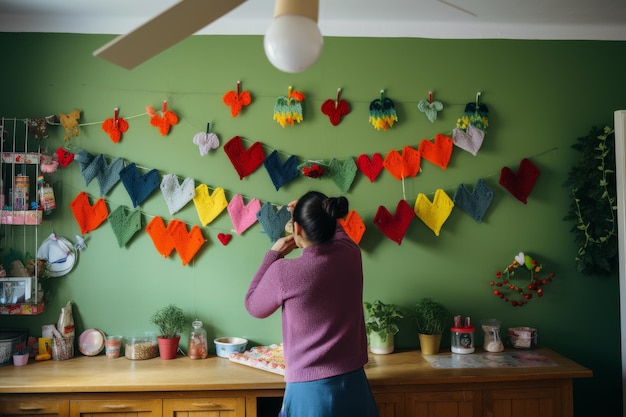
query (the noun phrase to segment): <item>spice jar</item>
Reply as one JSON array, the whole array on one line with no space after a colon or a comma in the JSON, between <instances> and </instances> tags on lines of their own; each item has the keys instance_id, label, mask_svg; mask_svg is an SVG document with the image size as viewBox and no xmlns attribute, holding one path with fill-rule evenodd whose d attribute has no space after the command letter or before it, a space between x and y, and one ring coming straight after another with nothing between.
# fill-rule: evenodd
<instances>
[{"instance_id":1,"label":"spice jar","mask_svg":"<svg viewBox=\"0 0 626 417\"><path fill-rule=\"evenodd\" d=\"M484 342L483 346L485 351L490 352L500 352L504 350L504 346L500 336L500 327L501 325L500 320L494 319L481 320L481 324L484 335Z\"/></svg>"},{"instance_id":2,"label":"spice jar","mask_svg":"<svg viewBox=\"0 0 626 417\"><path fill-rule=\"evenodd\" d=\"M201 320L196 320L192 322L193 329L190 334L189 341L188 350L188 354L190 359L203 359L208 356L207 335L206 331L202 328L203 324Z\"/></svg>"}]
</instances>

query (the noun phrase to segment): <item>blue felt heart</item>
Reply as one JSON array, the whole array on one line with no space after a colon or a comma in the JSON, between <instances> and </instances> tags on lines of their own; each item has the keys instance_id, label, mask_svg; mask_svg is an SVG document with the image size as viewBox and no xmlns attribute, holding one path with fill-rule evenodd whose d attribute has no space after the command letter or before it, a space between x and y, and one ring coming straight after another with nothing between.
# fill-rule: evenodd
<instances>
[{"instance_id":1,"label":"blue felt heart","mask_svg":"<svg viewBox=\"0 0 626 417\"><path fill-rule=\"evenodd\" d=\"M454 204L459 207L479 223L481 223L482 219L493 199L493 190L481 179L478 180L472 192L470 192L465 184L459 184L453 198Z\"/></svg>"},{"instance_id":2,"label":"blue felt heart","mask_svg":"<svg viewBox=\"0 0 626 417\"><path fill-rule=\"evenodd\" d=\"M296 157L292 155L283 164L278 153L275 149L271 154L266 157L263 163L276 189L279 190L281 186L296 178L300 175L298 168L298 161Z\"/></svg>"},{"instance_id":3,"label":"blue felt heart","mask_svg":"<svg viewBox=\"0 0 626 417\"><path fill-rule=\"evenodd\" d=\"M134 207L141 205L147 198L154 191L159 187L160 181L159 173L157 169L152 169L142 176L138 170L135 163L131 163L123 168L120 174L120 178L130 197Z\"/></svg>"},{"instance_id":4,"label":"blue felt heart","mask_svg":"<svg viewBox=\"0 0 626 417\"><path fill-rule=\"evenodd\" d=\"M272 242L277 241L281 236L284 230L285 226L291 219L291 214L288 210L286 205L281 207L277 212L272 204L268 203L264 203L260 210L255 215Z\"/></svg>"}]
</instances>

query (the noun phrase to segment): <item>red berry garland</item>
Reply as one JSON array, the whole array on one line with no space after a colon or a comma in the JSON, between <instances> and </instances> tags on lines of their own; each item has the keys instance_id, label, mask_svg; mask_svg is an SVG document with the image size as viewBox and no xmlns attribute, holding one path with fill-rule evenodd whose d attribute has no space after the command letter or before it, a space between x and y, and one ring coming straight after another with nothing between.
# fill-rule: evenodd
<instances>
[{"instance_id":1,"label":"red berry garland","mask_svg":"<svg viewBox=\"0 0 626 417\"><path fill-rule=\"evenodd\" d=\"M531 300L542 297L544 291L543 287L552 281L556 273L550 272L546 278L540 278L540 273L542 269L542 265L536 260L520 251L513 262L505 268L504 272L498 271L495 280L490 281L490 286L493 287L493 294L513 306L523 306ZM530 279L524 282L517 282L523 280L514 279L515 271L521 266L525 266L530 275Z\"/></svg>"}]
</instances>

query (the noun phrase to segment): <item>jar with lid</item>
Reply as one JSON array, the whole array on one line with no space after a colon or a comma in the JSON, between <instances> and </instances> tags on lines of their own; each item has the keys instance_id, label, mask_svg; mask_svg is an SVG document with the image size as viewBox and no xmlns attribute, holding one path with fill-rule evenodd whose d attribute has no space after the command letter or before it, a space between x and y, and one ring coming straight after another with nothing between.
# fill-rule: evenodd
<instances>
[{"instance_id":1,"label":"jar with lid","mask_svg":"<svg viewBox=\"0 0 626 417\"><path fill-rule=\"evenodd\" d=\"M485 351L490 352L502 352L504 349L504 345L501 339L500 332L501 323L500 320L494 319L486 319L481 321L481 325L484 335L484 342L483 346Z\"/></svg>"},{"instance_id":2,"label":"jar with lid","mask_svg":"<svg viewBox=\"0 0 626 417\"><path fill-rule=\"evenodd\" d=\"M203 359L208 356L207 333L203 328L203 324L201 320L196 320L192 322L193 329L190 334L189 340L188 353L190 359Z\"/></svg>"}]
</instances>

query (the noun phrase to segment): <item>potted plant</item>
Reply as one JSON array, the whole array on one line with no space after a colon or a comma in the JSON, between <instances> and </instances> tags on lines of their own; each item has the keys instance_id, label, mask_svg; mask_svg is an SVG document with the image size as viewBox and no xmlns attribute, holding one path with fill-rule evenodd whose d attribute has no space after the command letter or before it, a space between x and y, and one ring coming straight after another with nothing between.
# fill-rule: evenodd
<instances>
[{"instance_id":1,"label":"potted plant","mask_svg":"<svg viewBox=\"0 0 626 417\"><path fill-rule=\"evenodd\" d=\"M424 354L435 354L439 352L442 335L446 327L449 317L449 312L441 303L437 302L430 298L420 298L414 306L413 314L417 325L421 351Z\"/></svg>"},{"instance_id":2,"label":"potted plant","mask_svg":"<svg viewBox=\"0 0 626 417\"><path fill-rule=\"evenodd\" d=\"M399 329L397 322L404 317L399 308L393 304L386 304L379 300L377 300L372 303L368 302L363 302L366 314L366 319L365 323L369 341L369 351L375 354L388 354L393 352L394 348L394 335L398 333Z\"/></svg>"},{"instance_id":3,"label":"potted plant","mask_svg":"<svg viewBox=\"0 0 626 417\"><path fill-rule=\"evenodd\" d=\"M13 364L16 366L22 366L27 364L29 359L29 351L28 347L25 342L21 342L17 344L15 349L13 353Z\"/></svg>"},{"instance_id":4,"label":"potted plant","mask_svg":"<svg viewBox=\"0 0 626 417\"><path fill-rule=\"evenodd\" d=\"M185 317L182 309L173 304L170 304L156 311L151 318L151 322L159 328L159 334L157 340L159 347L159 354L162 359L175 359L178 349L180 338L180 334L184 328L185 324Z\"/></svg>"}]
</instances>

